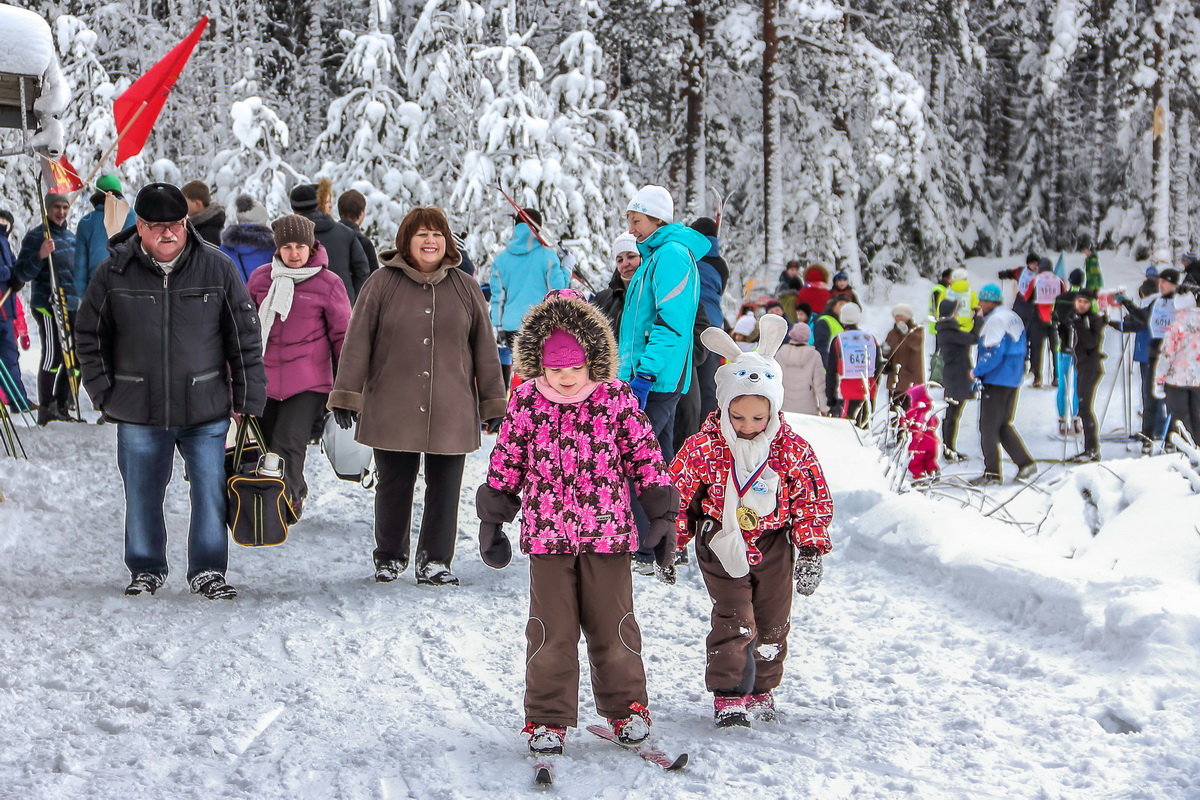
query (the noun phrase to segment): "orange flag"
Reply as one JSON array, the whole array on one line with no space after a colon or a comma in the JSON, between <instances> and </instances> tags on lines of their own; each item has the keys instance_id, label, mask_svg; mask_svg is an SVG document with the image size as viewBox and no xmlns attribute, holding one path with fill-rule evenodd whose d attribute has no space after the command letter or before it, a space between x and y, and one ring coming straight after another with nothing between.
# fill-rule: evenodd
<instances>
[{"instance_id":1,"label":"orange flag","mask_svg":"<svg viewBox=\"0 0 1200 800\"><path fill-rule=\"evenodd\" d=\"M47 192L52 193L66 194L83 189L84 185L77 171L64 154L57 159L42 158L42 177Z\"/></svg>"},{"instance_id":2,"label":"orange flag","mask_svg":"<svg viewBox=\"0 0 1200 800\"><path fill-rule=\"evenodd\" d=\"M114 101L114 114L119 140L116 164L120 165L127 159L140 153L145 145L151 130L163 108L171 90L190 57L208 22L207 16L201 18L190 34L170 51Z\"/></svg>"}]
</instances>

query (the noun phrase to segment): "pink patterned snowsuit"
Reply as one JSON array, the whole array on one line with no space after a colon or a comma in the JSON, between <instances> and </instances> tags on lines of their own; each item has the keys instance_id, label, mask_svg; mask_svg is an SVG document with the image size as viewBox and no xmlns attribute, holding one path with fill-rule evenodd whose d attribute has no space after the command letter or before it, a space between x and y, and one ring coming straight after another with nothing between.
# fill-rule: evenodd
<instances>
[{"instance_id":1,"label":"pink patterned snowsuit","mask_svg":"<svg viewBox=\"0 0 1200 800\"><path fill-rule=\"evenodd\" d=\"M639 494L654 486L671 485L654 433L626 382L615 380L598 385L589 399L573 404L554 403L542 395L531 380L514 390L490 462L486 484L498 491L522 496L521 549L526 554L624 553L637 550L638 536L631 509L629 480Z\"/></svg>"},{"instance_id":2,"label":"pink patterned snowsuit","mask_svg":"<svg viewBox=\"0 0 1200 800\"><path fill-rule=\"evenodd\" d=\"M908 449L910 454L909 471L912 478L917 479L936 474L939 469L937 454L939 442L937 432L939 419L932 411L932 404L926 386L919 384L909 388L906 393L909 399L909 408L901 419L901 427L909 432L910 438Z\"/></svg>"}]
</instances>

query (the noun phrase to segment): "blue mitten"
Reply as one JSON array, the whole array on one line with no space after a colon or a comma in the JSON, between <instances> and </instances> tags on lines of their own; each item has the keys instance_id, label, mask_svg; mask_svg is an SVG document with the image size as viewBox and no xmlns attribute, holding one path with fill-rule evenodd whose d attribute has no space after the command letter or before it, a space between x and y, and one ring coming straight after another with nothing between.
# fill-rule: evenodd
<instances>
[{"instance_id":1,"label":"blue mitten","mask_svg":"<svg viewBox=\"0 0 1200 800\"><path fill-rule=\"evenodd\" d=\"M639 404L639 408L645 409L648 400L648 396L655 381L654 377L639 372L629 384Z\"/></svg>"}]
</instances>

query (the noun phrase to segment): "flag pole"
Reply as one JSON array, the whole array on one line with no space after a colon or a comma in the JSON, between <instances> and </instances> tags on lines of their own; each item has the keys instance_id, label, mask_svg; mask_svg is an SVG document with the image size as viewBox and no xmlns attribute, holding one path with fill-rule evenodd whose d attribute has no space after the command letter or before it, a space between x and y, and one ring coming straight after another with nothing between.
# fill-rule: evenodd
<instances>
[{"instance_id":1,"label":"flag pole","mask_svg":"<svg viewBox=\"0 0 1200 800\"><path fill-rule=\"evenodd\" d=\"M123 130L119 132L117 137L108 149L103 154L86 178L81 181L83 185L84 189L78 190L77 193L85 190L90 183L119 145L121 141L131 128L148 105L147 101L142 101L129 120Z\"/></svg>"}]
</instances>

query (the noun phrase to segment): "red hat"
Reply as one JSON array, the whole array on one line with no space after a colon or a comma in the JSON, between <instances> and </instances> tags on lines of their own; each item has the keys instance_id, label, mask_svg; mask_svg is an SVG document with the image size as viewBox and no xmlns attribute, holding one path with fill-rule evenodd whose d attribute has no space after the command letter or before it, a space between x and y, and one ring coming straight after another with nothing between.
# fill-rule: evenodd
<instances>
[{"instance_id":1,"label":"red hat","mask_svg":"<svg viewBox=\"0 0 1200 800\"><path fill-rule=\"evenodd\" d=\"M583 347L574 336L562 329L556 327L543 343L542 366L546 368L571 368L585 365L587 361L586 354Z\"/></svg>"}]
</instances>

